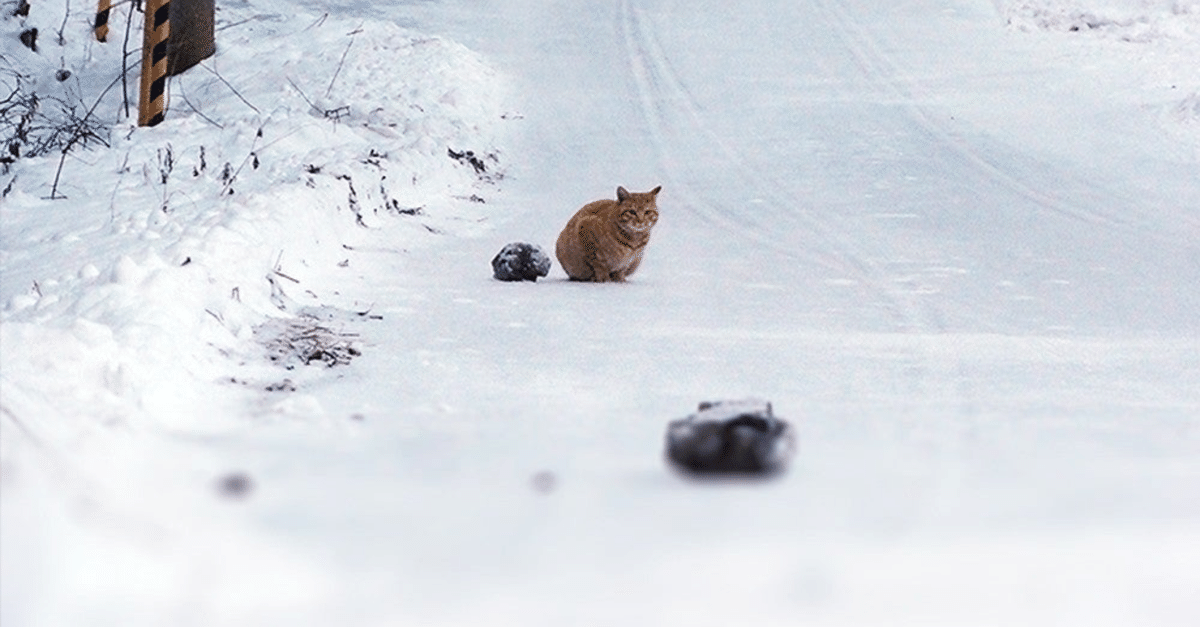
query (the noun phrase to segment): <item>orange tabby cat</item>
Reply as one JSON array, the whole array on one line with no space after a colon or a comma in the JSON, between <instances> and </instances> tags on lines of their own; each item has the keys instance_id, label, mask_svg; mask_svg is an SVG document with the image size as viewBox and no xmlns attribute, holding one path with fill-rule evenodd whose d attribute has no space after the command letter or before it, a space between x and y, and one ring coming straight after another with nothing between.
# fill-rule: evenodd
<instances>
[{"instance_id":1,"label":"orange tabby cat","mask_svg":"<svg viewBox=\"0 0 1200 627\"><path fill-rule=\"evenodd\" d=\"M639 267L652 228L658 220L656 197L661 190L660 186L646 193L631 193L621 186L617 190L617 200L605 199L587 204L571 218L557 240L556 255L561 265L572 280L602 282L623 281Z\"/></svg>"}]
</instances>

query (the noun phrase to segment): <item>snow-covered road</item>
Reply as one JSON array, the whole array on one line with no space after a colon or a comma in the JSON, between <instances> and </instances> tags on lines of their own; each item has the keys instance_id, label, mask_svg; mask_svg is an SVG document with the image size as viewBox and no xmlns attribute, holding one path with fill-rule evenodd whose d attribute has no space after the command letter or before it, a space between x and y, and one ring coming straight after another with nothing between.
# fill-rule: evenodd
<instances>
[{"instance_id":1,"label":"snow-covered road","mask_svg":"<svg viewBox=\"0 0 1200 627\"><path fill-rule=\"evenodd\" d=\"M319 399L365 399L341 411L417 418L380 426L366 459L396 456L390 507L339 501L338 515L364 507L384 530L403 523L382 553L376 535L345 538L342 551L386 571L422 547L438 559L415 561L406 580L423 599L468 580L463 623L505 614L536 623L733 624L752 616L769 622L877 623L885 616L923 624L1122 623L1187 620L1199 582L1183 564L1199 555L1194 528L1200 509L1200 342L1196 161L1177 158L1141 116L1102 133L1095 128L1130 106L1090 87L1065 100L1056 91L1090 82L1071 67L1046 67L980 3L763 2L746 4L625 1L617 3L484 3L459 13L437 4L426 17L492 57L519 81L524 117L503 202L517 213L496 236L450 246L431 259L393 261L396 292L374 296L388 319L407 329L363 358L364 379L331 386ZM663 183L662 220L643 269L628 286L566 284L559 271L537 286L489 283L482 261L507 240L550 243L574 208L619 185L643 190ZM801 454L789 478L766 486L693 487L664 472L659 456L664 423L703 399L749 396L767 397L800 426ZM526 478L544 468L559 476L560 488L546 499L527 494ZM368 484L375 476L338 456L323 471ZM406 518L413 506L442 515Z\"/></svg>"},{"instance_id":2,"label":"snow-covered road","mask_svg":"<svg viewBox=\"0 0 1200 627\"><path fill-rule=\"evenodd\" d=\"M500 184L484 193L491 230L437 242L388 242L388 232L347 232L346 272L291 257L283 267L328 303L377 315L343 322L361 338L363 354L346 367L285 372L295 391L260 393L244 421L216 429L168 424L128 446L147 460L117 463L114 512L78 524L66 515L15 558L13 533L5 529L4 612L20 625L134 624L443 625L1189 625L1200 610L1200 271L1200 159L1194 118L1173 116L1200 85L1184 68L1195 46L1171 42L1172 30L1141 44L1004 26L1026 3L967 0L690 2L669 0L376 2L296 2L345 23L374 18L448 36L483 54L513 85ZM573 210L622 186L641 191L662 184L661 216L641 271L626 285L569 283L558 267L536 285L493 282L487 262L508 241L551 243ZM788 475L767 483L693 484L668 471L661 458L665 422L689 413L699 400L763 397L798 428L799 452ZM256 487L242 502L213 497L210 480L229 468L245 471ZM8 528L33 529L41 508L4 515ZM1177 3L1176 21L1200 32L1200 6ZM187 460L166 479L136 479L165 459ZM127 539L145 517L159 530L148 544ZM100 582L111 553L134 552ZM113 547L84 550L101 537Z\"/></svg>"},{"instance_id":3,"label":"snow-covered road","mask_svg":"<svg viewBox=\"0 0 1200 627\"><path fill-rule=\"evenodd\" d=\"M1196 326L1199 222L1195 155L1153 128L1157 117L1140 112L1147 106L1090 84L1129 78L1135 68L1096 77L1064 60L1051 66L1037 47L998 27L991 5L977 2L901 2L884 9L871 2L756 3L752 8L719 3L625 2L559 8L547 14L471 7L491 22L537 14L534 25L501 23L498 37L474 42L505 60L525 81L530 117L547 121L532 127L526 151L536 162L535 187L555 189L539 205L582 203L578 180L666 184L678 216L667 224L703 229L677 238L710 251L715 243L738 242L740 251L788 259L752 268L796 268L786 284L808 287L798 305L824 323L932 330L1017 333L1188 330ZM720 277L729 265L691 251L670 256L678 266ZM535 219L548 237L559 225L537 213ZM591 196L609 191L597 182Z\"/></svg>"}]
</instances>

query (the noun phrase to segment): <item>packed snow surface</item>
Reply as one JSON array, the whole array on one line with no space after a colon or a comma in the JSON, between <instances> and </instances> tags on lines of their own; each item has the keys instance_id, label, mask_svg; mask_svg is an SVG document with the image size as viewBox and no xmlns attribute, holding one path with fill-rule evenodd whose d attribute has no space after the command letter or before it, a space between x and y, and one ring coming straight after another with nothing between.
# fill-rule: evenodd
<instances>
[{"instance_id":1,"label":"packed snow surface","mask_svg":"<svg viewBox=\"0 0 1200 627\"><path fill-rule=\"evenodd\" d=\"M31 0L25 16L11 0L0 4L0 368L0 621L5 627L101 625L1192 625L1200 612L1200 185L1200 6L1196 0L1020 0L504 1L243 0L217 3L217 55L170 81L167 121L149 130L132 124L122 92L136 105L138 19L118 2L106 44L91 38L91 3ZM638 275L623 285L570 283L558 267L538 283L494 281L488 262L507 241L547 245L583 203L661 184L661 217ZM764 397L794 427L798 449L786 474L769 481L689 482L663 463L663 429L704 402ZM37 27L36 52L20 40Z\"/></svg>"}]
</instances>

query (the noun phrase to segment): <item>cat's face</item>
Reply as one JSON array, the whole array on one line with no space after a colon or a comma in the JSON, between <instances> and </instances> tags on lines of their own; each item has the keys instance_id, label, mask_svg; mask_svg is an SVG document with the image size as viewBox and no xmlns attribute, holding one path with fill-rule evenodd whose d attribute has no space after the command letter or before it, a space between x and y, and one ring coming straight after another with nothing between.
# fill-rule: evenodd
<instances>
[{"instance_id":1,"label":"cat's face","mask_svg":"<svg viewBox=\"0 0 1200 627\"><path fill-rule=\"evenodd\" d=\"M618 188L618 199L619 211L617 219L618 226L627 233L639 235L648 234L659 218L656 203L656 197L660 190L661 186L647 193L631 193L622 188Z\"/></svg>"}]
</instances>

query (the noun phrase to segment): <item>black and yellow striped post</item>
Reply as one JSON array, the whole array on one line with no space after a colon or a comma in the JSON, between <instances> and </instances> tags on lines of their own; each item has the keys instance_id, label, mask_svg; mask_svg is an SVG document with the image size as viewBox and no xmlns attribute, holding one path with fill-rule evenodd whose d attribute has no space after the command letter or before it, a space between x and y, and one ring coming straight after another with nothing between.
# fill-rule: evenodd
<instances>
[{"instance_id":1,"label":"black and yellow striped post","mask_svg":"<svg viewBox=\"0 0 1200 627\"><path fill-rule=\"evenodd\" d=\"M168 43L170 36L170 0L145 0L145 23L142 56L142 70L139 106L139 126L155 126L164 119L166 100L165 95L168 71Z\"/></svg>"},{"instance_id":2,"label":"black and yellow striped post","mask_svg":"<svg viewBox=\"0 0 1200 627\"><path fill-rule=\"evenodd\" d=\"M95 18L94 25L94 33L97 40L101 42L106 42L109 30L108 23L111 7L111 0L98 0L98 7Z\"/></svg>"}]
</instances>

